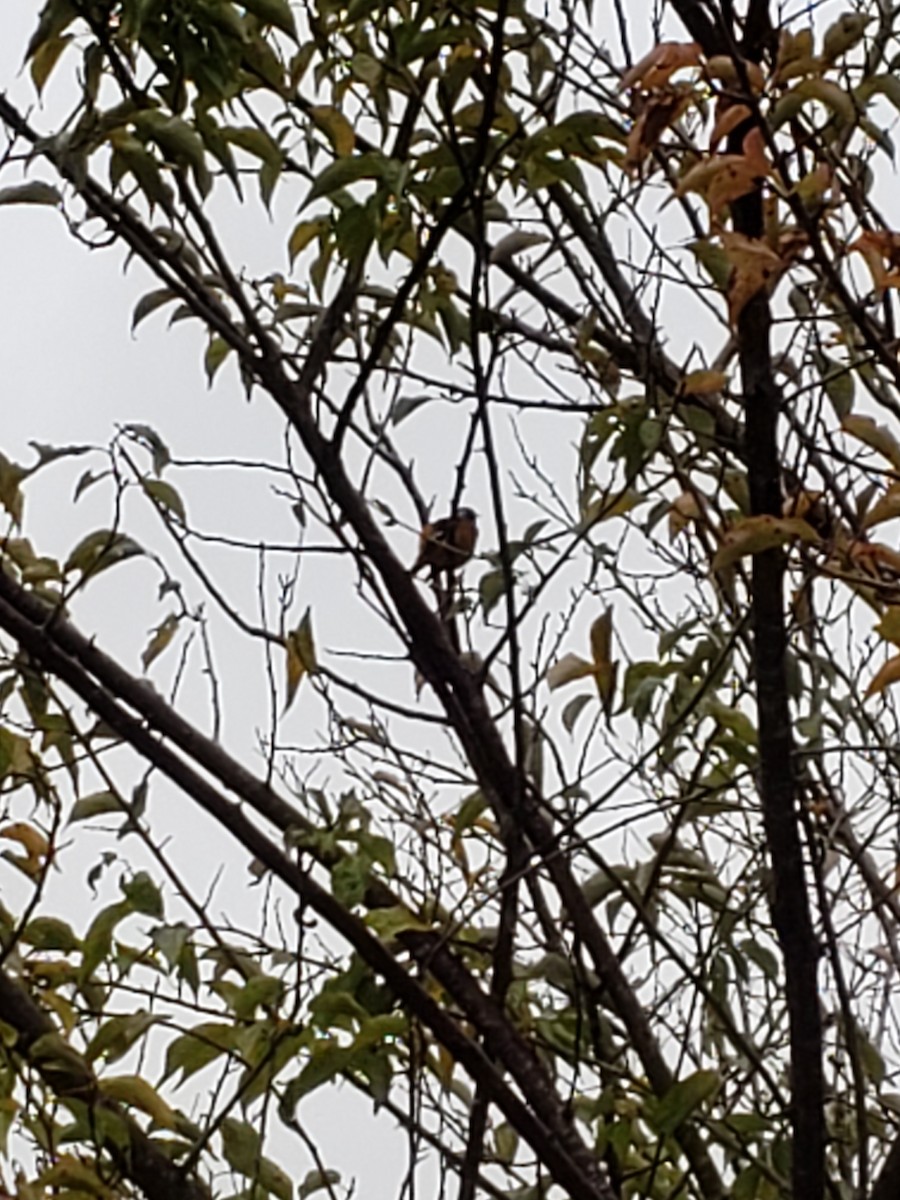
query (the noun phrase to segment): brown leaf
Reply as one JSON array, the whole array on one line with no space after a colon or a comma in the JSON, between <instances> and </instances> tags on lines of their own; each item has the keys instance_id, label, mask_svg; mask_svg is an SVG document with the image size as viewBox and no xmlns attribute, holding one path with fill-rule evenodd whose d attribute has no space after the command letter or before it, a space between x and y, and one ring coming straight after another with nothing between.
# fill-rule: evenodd
<instances>
[{"instance_id":1,"label":"brown leaf","mask_svg":"<svg viewBox=\"0 0 900 1200\"><path fill-rule=\"evenodd\" d=\"M900 681L900 655L895 655L889 659L876 674L867 687L865 694L866 698L880 693L893 684Z\"/></svg>"},{"instance_id":2,"label":"brown leaf","mask_svg":"<svg viewBox=\"0 0 900 1200\"><path fill-rule=\"evenodd\" d=\"M868 511L863 523L865 528L870 528L880 523L900 517L900 484L894 484L882 495Z\"/></svg>"},{"instance_id":3,"label":"brown leaf","mask_svg":"<svg viewBox=\"0 0 900 1200\"><path fill-rule=\"evenodd\" d=\"M647 97L643 110L628 135L625 163L628 170L635 170L655 147L666 130L678 120L694 100L694 92L690 86L680 85L662 93L657 93Z\"/></svg>"},{"instance_id":4,"label":"brown leaf","mask_svg":"<svg viewBox=\"0 0 900 1200\"><path fill-rule=\"evenodd\" d=\"M707 203L712 219L716 218L727 205L758 188L765 177L771 174L771 165L766 155L763 138L760 129L752 129L743 140L743 154L713 154L689 170L680 181L676 190L678 196L692 191L702 194Z\"/></svg>"},{"instance_id":5,"label":"brown leaf","mask_svg":"<svg viewBox=\"0 0 900 1200\"><path fill-rule=\"evenodd\" d=\"M765 77L759 65L747 59L740 59L740 70L735 59L730 55L715 55L708 59L704 67L704 73L708 79L718 81L730 89L745 92L745 79L754 95L761 94L765 86Z\"/></svg>"},{"instance_id":6,"label":"brown leaf","mask_svg":"<svg viewBox=\"0 0 900 1200\"><path fill-rule=\"evenodd\" d=\"M687 490L679 496L671 505L668 515L668 528L670 541L674 541L677 536L693 521L700 519L703 514L695 494Z\"/></svg>"},{"instance_id":7,"label":"brown leaf","mask_svg":"<svg viewBox=\"0 0 900 1200\"><path fill-rule=\"evenodd\" d=\"M722 245L733 266L727 289L730 325L735 328L745 305L762 290L774 284L785 268L784 262L763 240L750 238L738 233L727 231L722 234Z\"/></svg>"},{"instance_id":8,"label":"brown leaf","mask_svg":"<svg viewBox=\"0 0 900 1200\"><path fill-rule=\"evenodd\" d=\"M710 149L713 150L720 141L727 136L740 124L752 115L752 111L749 106L738 103L727 103L722 106L710 135Z\"/></svg>"}]
</instances>

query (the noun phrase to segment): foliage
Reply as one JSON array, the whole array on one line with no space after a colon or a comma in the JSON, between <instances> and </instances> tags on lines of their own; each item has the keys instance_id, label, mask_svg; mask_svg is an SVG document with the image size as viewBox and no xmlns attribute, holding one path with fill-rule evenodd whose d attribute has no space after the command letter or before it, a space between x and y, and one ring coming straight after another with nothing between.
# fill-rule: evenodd
<instances>
[{"instance_id":1,"label":"foliage","mask_svg":"<svg viewBox=\"0 0 900 1200\"><path fill-rule=\"evenodd\" d=\"M895 895L900 572L891 526L900 516L900 364L896 331L900 241L884 206L899 99L897 12L876 0L783 18L769 2L645 5L471 1L47 0L25 54L36 113L2 93L1 223L21 204L147 275L129 322L140 338L160 336L160 317L198 329L198 363L216 399L236 372L248 399L280 414L283 459L185 460L154 418L119 425L106 446L34 444L29 464L1 454L0 765L5 902L0 911L0 1122L4 1191L16 1196L348 1196L354 1183L316 1147L304 1099L343 1082L408 1133L410 1177L425 1156L459 1180L460 1195L604 1197L894 1197L900 1189ZM417 581L407 571L420 525L465 501L482 514L479 552L460 575ZM246 875L217 917L191 841L149 800L156 789L203 814L204 829L226 833ZM71 471L77 504L89 493L108 515L52 554L32 531L26 502ZM109 609L127 590L156 614L134 656L170 699L105 649ZM261 540L199 516L257 502L262 479L287 534ZM257 270L229 221L273 221L283 253ZM58 873L74 898L84 854L93 916L79 923L59 900ZM258 577L256 618L218 554L225 547ZM209 685L209 718L192 683Z\"/></svg>"}]
</instances>

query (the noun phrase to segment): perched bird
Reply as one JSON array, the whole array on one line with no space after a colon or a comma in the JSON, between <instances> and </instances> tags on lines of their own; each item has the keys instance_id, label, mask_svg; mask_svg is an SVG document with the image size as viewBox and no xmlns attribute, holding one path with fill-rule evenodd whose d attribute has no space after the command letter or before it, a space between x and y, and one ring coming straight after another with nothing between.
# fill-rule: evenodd
<instances>
[{"instance_id":1,"label":"perched bird","mask_svg":"<svg viewBox=\"0 0 900 1200\"><path fill-rule=\"evenodd\" d=\"M417 558L410 569L411 574L415 574L424 566L428 566L436 573L442 571L452 572L462 567L472 556L478 536L477 519L476 513L468 507L462 507L455 510L451 516L426 524L421 531Z\"/></svg>"}]
</instances>

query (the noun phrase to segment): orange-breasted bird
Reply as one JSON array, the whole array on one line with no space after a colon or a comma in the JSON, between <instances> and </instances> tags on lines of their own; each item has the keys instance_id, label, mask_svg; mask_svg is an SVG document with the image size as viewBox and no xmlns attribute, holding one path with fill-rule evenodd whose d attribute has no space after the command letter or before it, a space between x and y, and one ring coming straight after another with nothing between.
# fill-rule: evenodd
<instances>
[{"instance_id":1,"label":"orange-breasted bird","mask_svg":"<svg viewBox=\"0 0 900 1200\"><path fill-rule=\"evenodd\" d=\"M430 566L433 572L455 571L463 566L472 556L478 538L477 514L466 506L455 510L451 516L428 523L421 529L418 556L409 571L414 575L424 566Z\"/></svg>"}]
</instances>

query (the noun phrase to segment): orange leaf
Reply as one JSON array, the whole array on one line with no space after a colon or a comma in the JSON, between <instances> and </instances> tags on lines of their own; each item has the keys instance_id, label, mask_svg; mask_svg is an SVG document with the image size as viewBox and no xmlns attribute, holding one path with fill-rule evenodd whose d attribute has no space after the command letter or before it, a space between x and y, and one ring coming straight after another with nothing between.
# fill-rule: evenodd
<instances>
[{"instance_id":1,"label":"orange leaf","mask_svg":"<svg viewBox=\"0 0 900 1200\"><path fill-rule=\"evenodd\" d=\"M710 150L714 149L721 139L728 136L738 125L752 115L752 111L747 105L731 103L727 105L718 116L710 136Z\"/></svg>"},{"instance_id":2,"label":"orange leaf","mask_svg":"<svg viewBox=\"0 0 900 1200\"><path fill-rule=\"evenodd\" d=\"M860 252L865 259L870 271L876 292L882 292L886 287L900 287L900 234L886 231L866 231L847 248Z\"/></svg>"},{"instance_id":3,"label":"orange leaf","mask_svg":"<svg viewBox=\"0 0 900 1200\"><path fill-rule=\"evenodd\" d=\"M647 91L664 87L668 82L672 74L679 69L698 65L700 57L700 48L698 43L661 42L623 75L619 85L620 90L631 88L638 88Z\"/></svg>"}]
</instances>

